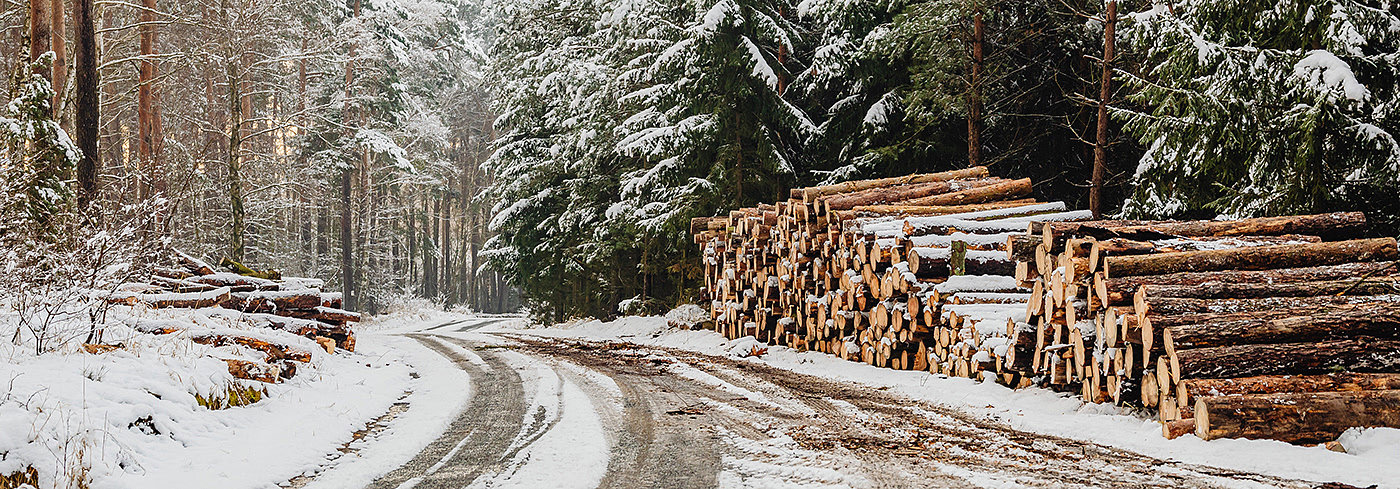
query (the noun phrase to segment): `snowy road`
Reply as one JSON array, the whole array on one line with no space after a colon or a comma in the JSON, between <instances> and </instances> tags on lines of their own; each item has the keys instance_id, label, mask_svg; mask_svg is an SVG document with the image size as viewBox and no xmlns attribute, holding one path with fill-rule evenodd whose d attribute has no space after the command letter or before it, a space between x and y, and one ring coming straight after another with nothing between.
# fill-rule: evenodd
<instances>
[{"instance_id":1,"label":"snowy road","mask_svg":"<svg viewBox=\"0 0 1400 489\"><path fill-rule=\"evenodd\" d=\"M541 338L520 334L475 332L491 320L468 320L407 334L469 375L470 401L444 433L409 462L375 480L369 487L379 489L434 488L737 488L742 487L845 488L1085 486L1110 487L1310 487L1314 484L1167 461L1092 443L1024 432L953 410L888 395L881 391L731 359L657 347Z\"/></svg>"}]
</instances>

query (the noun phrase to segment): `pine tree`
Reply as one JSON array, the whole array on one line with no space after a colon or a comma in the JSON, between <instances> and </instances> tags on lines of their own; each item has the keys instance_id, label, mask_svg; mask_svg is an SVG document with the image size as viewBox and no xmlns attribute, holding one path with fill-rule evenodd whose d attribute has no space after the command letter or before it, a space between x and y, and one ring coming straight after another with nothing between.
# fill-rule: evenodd
<instances>
[{"instance_id":1,"label":"pine tree","mask_svg":"<svg viewBox=\"0 0 1400 489\"><path fill-rule=\"evenodd\" d=\"M1395 111L1400 74L1400 18L1389 1L1331 0L1302 1L1190 0L1128 16L1130 39L1148 67L1140 77L1123 74L1136 91L1132 99L1145 107L1140 111L1119 111L1128 129L1148 148L1137 170L1137 190L1125 209L1128 216L1173 216L1190 214L1244 216L1365 208L1394 229L1397 210L1394 195L1400 191L1400 115Z\"/></svg>"}]
</instances>

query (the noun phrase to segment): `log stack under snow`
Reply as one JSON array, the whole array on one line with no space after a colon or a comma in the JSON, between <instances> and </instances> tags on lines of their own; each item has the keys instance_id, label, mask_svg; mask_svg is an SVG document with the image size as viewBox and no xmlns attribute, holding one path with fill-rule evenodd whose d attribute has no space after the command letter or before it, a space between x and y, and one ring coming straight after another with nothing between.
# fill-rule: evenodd
<instances>
[{"instance_id":1,"label":"log stack under snow","mask_svg":"<svg viewBox=\"0 0 1400 489\"><path fill-rule=\"evenodd\" d=\"M314 340L330 354L339 349L354 351L355 335L350 323L361 321L358 313L342 310L342 293L322 291L323 282L318 279L287 277L273 274L275 279L219 271L205 262L183 253L175 252L176 266L155 268L149 283L128 283L107 298L108 302L153 308L209 309L205 313L250 322L259 326L285 331ZM264 352L267 357L265 363L229 360L229 370L235 377L270 382L291 377L296 371L295 362L309 362L311 355L294 347L276 344L257 338L241 336L206 336L192 337L195 343L218 346L236 344ZM169 334L180 330L158 326L140 326L143 332L153 334Z\"/></svg>"},{"instance_id":2,"label":"log stack under snow","mask_svg":"<svg viewBox=\"0 0 1400 489\"><path fill-rule=\"evenodd\" d=\"M1400 279L1395 239L1352 239L1365 231L1364 215L1348 213L1222 221L1089 221L1089 213L1029 199L1030 181L999 179L978 168L792 190L789 200L691 221L691 231L704 253L706 287L715 329L730 338L752 336L767 343L823 352L881 367L996 380L1011 387L1037 386L1078 393L1086 400L1155 409L1167 437L1193 432L1206 439L1225 437L1269 438L1298 443L1329 442L1349 426L1400 426Z\"/></svg>"}]
</instances>

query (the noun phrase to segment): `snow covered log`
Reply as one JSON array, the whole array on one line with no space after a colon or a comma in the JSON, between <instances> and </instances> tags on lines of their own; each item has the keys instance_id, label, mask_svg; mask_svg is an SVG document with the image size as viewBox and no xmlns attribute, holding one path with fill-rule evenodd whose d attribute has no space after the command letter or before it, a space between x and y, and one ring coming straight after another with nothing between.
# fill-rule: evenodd
<instances>
[{"instance_id":1,"label":"snow covered log","mask_svg":"<svg viewBox=\"0 0 1400 489\"><path fill-rule=\"evenodd\" d=\"M1328 266L1263 270L1225 270L1205 272L1181 272L1158 275L1102 278L1095 281L1095 291L1103 302L1110 304L1130 304L1134 293L1143 285L1169 285L1192 286L1215 282L1226 283L1265 283L1269 284L1336 280L1384 274L1388 271L1400 275L1400 269L1394 268L1394 263L1380 262L1360 262Z\"/></svg>"},{"instance_id":2,"label":"snow covered log","mask_svg":"<svg viewBox=\"0 0 1400 489\"><path fill-rule=\"evenodd\" d=\"M1374 390L1376 391L1238 395L1234 396L1204 396L1196 399L1193 409L1197 436L1204 440L1223 438L1269 439L1295 443L1322 443L1335 440L1345 430L1355 427L1379 427L1400 428L1400 390Z\"/></svg>"},{"instance_id":3,"label":"snow covered log","mask_svg":"<svg viewBox=\"0 0 1400 489\"><path fill-rule=\"evenodd\" d=\"M230 375L237 379L257 381L267 383L277 383L290 376L283 366L276 364L270 364L234 359L225 359Z\"/></svg>"},{"instance_id":4,"label":"snow covered log","mask_svg":"<svg viewBox=\"0 0 1400 489\"><path fill-rule=\"evenodd\" d=\"M820 197L833 194L855 192L876 188L898 185L905 185L973 178L983 178L988 176L987 168L982 166L930 174L916 174L896 177L846 182L824 186L795 189L791 190L791 198L801 200L807 203L813 202Z\"/></svg>"},{"instance_id":5,"label":"snow covered log","mask_svg":"<svg viewBox=\"0 0 1400 489\"><path fill-rule=\"evenodd\" d=\"M1378 238L1361 240L1255 247L1131 256L1114 256L1105 258L1105 268L1109 276L1115 277L1229 270L1255 270L1323 266L1386 260L1396 260L1400 255L1397 251L1396 238Z\"/></svg>"},{"instance_id":6,"label":"snow covered log","mask_svg":"<svg viewBox=\"0 0 1400 489\"><path fill-rule=\"evenodd\" d=\"M1066 239L1071 236L1091 237L1101 240L1117 238L1140 241L1146 241L1181 237L1266 236L1295 235L1319 236L1325 239L1345 239L1360 235L1366 230L1366 217L1360 211L1324 214L1256 218L1230 221L1091 221L1049 224L1041 229L1043 241L1052 252L1059 252Z\"/></svg>"},{"instance_id":7,"label":"snow covered log","mask_svg":"<svg viewBox=\"0 0 1400 489\"><path fill-rule=\"evenodd\" d=\"M223 307L244 312L269 313L277 313L278 311L315 309L321 307L322 301L321 293L314 291L271 291L259 292L232 293L229 298L218 305Z\"/></svg>"},{"instance_id":8,"label":"snow covered log","mask_svg":"<svg viewBox=\"0 0 1400 489\"><path fill-rule=\"evenodd\" d=\"M137 293L119 292L109 295L106 300L110 303L132 305L143 304L152 308L200 308L213 307L229 300L232 292L226 287L220 287L210 290L197 292L175 293Z\"/></svg>"},{"instance_id":9,"label":"snow covered log","mask_svg":"<svg viewBox=\"0 0 1400 489\"><path fill-rule=\"evenodd\" d=\"M1212 378L1232 378L1262 375L1294 375L1321 374L1339 371L1366 373L1400 373L1400 341L1359 337L1312 342L1267 344L1248 344L1176 350L1174 355L1166 356L1172 380Z\"/></svg>"},{"instance_id":10,"label":"snow covered log","mask_svg":"<svg viewBox=\"0 0 1400 489\"><path fill-rule=\"evenodd\" d=\"M920 206L937 206L974 204L1015 199L1023 197L1030 194L1032 190L1032 182L1029 178L1007 181L993 185L915 199L902 202L903 205Z\"/></svg>"},{"instance_id":11,"label":"snow covered log","mask_svg":"<svg viewBox=\"0 0 1400 489\"><path fill-rule=\"evenodd\" d=\"M204 345L215 346L239 345L260 351L267 355L266 362L270 363L288 360L303 362L309 362L312 358L311 353L291 346L277 344L263 340L246 336L219 334L196 335L190 339L195 343Z\"/></svg>"}]
</instances>

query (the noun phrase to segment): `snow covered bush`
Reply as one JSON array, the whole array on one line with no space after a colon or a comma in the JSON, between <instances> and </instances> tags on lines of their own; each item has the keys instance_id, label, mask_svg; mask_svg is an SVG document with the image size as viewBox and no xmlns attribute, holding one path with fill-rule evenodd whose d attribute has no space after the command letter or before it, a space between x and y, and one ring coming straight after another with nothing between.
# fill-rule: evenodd
<instances>
[{"instance_id":1,"label":"snow covered bush","mask_svg":"<svg viewBox=\"0 0 1400 489\"><path fill-rule=\"evenodd\" d=\"M696 329L703 323L711 320L709 312L704 308L695 304L683 304L666 313L665 317L669 326L679 329Z\"/></svg>"}]
</instances>

